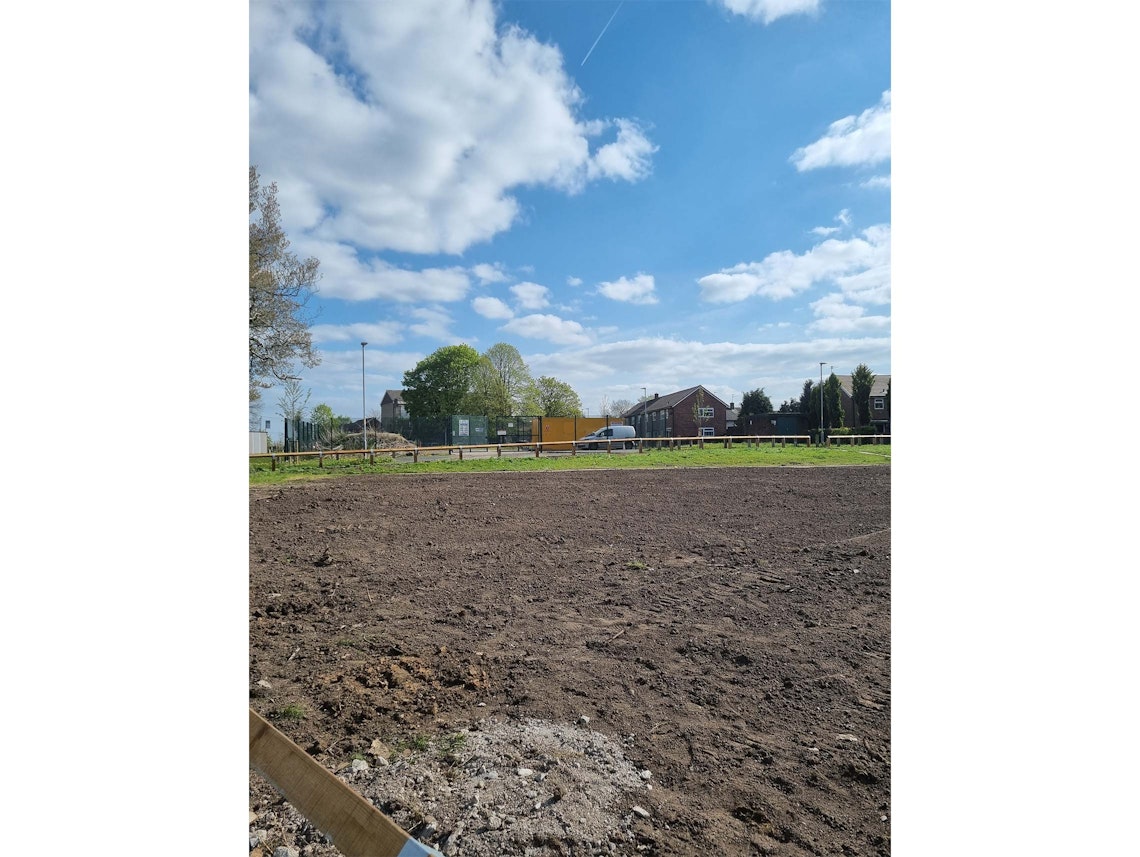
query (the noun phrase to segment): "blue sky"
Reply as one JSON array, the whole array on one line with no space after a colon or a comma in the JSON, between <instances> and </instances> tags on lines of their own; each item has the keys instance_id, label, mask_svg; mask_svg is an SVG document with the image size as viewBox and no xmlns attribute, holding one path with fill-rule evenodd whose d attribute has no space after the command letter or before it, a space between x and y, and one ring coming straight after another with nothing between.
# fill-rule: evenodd
<instances>
[{"instance_id":1,"label":"blue sky","mask_svg":"<svg viewBox=\"0 0 1140 857\"><path fill-rule=\"evenodd\" d=\"M516 346L534 373L568 381L592 415L610 402L702 384L732 403L759 386L777 403L798 396L805 378L818 378L820 360L842 374L865 362L878 375L891 373L891 58L890 3L798 0L690 2L491 2L279 3L256 0L250 6L249 157L266 183L276 181L286 227L296 253L322 261L313 337L323 359L319 368L297 370L312 399L353 417L361 411L361 340L370 413L416 362L440 346L464 342L481 351L500 341ZM278 426L277 389L265 392L262 414Z\"/></svg>"}]
</instances>

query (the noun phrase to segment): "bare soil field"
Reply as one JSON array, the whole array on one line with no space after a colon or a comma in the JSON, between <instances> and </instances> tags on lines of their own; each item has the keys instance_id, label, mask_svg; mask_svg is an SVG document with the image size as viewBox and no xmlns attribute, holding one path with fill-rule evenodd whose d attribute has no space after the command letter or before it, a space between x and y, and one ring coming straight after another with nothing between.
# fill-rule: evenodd
<instances>
[{"instance_id":1,"label":"bare soil field","mask_svg":"<svg viewBox=\"0 0 1140 857\"><path fill-rule=\"evenodd\" d=\"M450 855L886 855L890 853L890 469L878 466L821 468L718 468L356 477L250 490L250 705L325 765L422 841ZM250 851L270 855L283 845L310 857L339 853L256 774L250 772Z\"/></svg>"}]
</instances>

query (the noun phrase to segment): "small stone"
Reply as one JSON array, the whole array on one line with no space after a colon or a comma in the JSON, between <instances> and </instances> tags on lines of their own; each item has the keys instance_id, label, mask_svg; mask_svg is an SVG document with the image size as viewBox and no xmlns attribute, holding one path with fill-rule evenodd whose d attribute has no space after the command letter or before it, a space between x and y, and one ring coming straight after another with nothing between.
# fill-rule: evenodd
<instances>
[{"instance_id":1,"label":"small stone","mask_svg":"<svg viewBox=\"0 0 1140 857\"><path fill-rule=\"evenodd\" d=\"M251 811L249 813L249 823L253 823L257 818L257 814L255 812Z\"/></svg>"},{"instance_id":2,"label":"small stone","mask_svg":"<svg viewBox=\"0 0 1140 857\"><path fill-rule=\"evenodd\" d=\"M258 686L271 690L272 686L266 679L262 679L257 682Z\"/></svg>"},{"instance_id":3,"label":"small stone","mask_svg":"<svg viewBox=\"0 0 1140 857\"><path fill-rule=\"evenodd\" d=\"M639 775L643 781L647 781L651 779L651 772L647 769L641 771Z\"/></svg>"},{"instance_id":4,"label":"small stone","mask_svg":"<svg viewBox=\"0 0 1140 857\"><path fill-rule=\"evenodd\" d=\"M477 707L486 707L486 703L484 702L479 702L477 705Z\"/></svg>"},{"instance_id":5,"label":"small stone","mask_svg":"<svg viewBox=\"0 0 1140 857\"><path fill-rule=\"evenodd\" d=\"M634 805L632 808L632 812L636 815L642 818L646 819L650 817L650 812L644 808L638 805Z\"/></svg>"},{"instance_id":6,"label":"small stone","mask_svg":"<svg viewBox=\"0 0 1140 857\"><path fill-rule=\"evenodd\" d=\"M588 726L590 722L590 718L585 715L581 715L578 720L579 725Z\"/></svg>"},{"instance_id":7,"label":"small stone","mask_svg":"<svg viewBox=\"0 0 1140 857\"><path fill-rule=\"evenodd\" d=\"M531 776L534 772L533 770L525 767L521 767L517 769L517 774L521 777L526 778Z\"/></svg>"},{"instance_id":8,"label":"small stone","mask_svg":"<svg viewBox=\"0 0 1140 857\"><path fill-rule=\"evenodd\" d=\"M879 820L884 822L888 820L888 816L886 815L881 815Z\"/></svg>"},{"instance_id":9,"label":"small stone","mask_svg":"<svg viewBox=\"0 0 1140 857\"><path fill-rule=\"evenodd\" d=\"M502 819L497 814L491 814L487 820L487 825L489 829L494 830L500 829L503 825Z\"/></svg>"},{"instance_id":10,"label":"small stone","mask_svg":"<svg viewBox=\"0 0 1140 857\"><path fill-rule=\"evenodd\" d=\"M300 853L298 849L286 846L279 846L273 853L273 857L300 857Z\"/></svg>"},{"instance_id":11,"label":"small stone","mask_svg":"<svg viewBox=\"0 0 1140 857\"><path fill-rule=\"evenodd\" d=\"M837 740L853 742L858 743L859 739L855 735L848 733L841 733L836 736Z\"/></svg>"},{"instance_id":12,"label":"small stone","mask_svg":"<svg viewBox=\"0 0 1140 857\"><path fill-rule=\"evenodd\" d=\"M352 760L351 768L353 773L357 773L369 769L369 763L361 758Z\"/></svg>"}]
</instances>

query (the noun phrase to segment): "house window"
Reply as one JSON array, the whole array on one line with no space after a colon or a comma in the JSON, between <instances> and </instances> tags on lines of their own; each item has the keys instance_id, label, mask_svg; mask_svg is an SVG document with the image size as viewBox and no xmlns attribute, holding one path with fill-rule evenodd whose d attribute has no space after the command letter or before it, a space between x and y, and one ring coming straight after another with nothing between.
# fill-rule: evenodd
<instances>
[{"instance_id":1,"label":"house window","mask_svg":"<svg viewBox=\"0 0 1140 857\"><path fill-rule=\"evenodd\" d=\"M873 398L873 409L878 410L884 410L884 398L880 397Z\"/></svg>"},{"instance_id":2,"label":"house window","mask_svg":"<svg viewBox=\"0 0 1140 857\"><path fill-rule=\"evenodd\" d=\"M715 427L701 427L700 432L700 436L705 437L711 437L715 436Z\"/></svg>"},{"instance_id":3,"label":"house window","mask_svg":"<svg viewBox=\"0 0 1140 857\"><path fill-rule=\"evenodd\" d=\"M714 407L699 407L698 410L698 418L712 418L714 415Z\"/></svg>"}]
</instances>

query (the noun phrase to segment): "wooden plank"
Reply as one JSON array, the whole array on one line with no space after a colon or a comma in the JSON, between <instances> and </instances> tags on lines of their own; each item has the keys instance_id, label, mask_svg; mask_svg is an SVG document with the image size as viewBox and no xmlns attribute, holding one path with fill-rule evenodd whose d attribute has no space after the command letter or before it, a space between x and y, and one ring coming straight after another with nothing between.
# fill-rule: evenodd
<instances>
[{"instance_id":1,"label":"wooden plank","mask_svg":"<svg viewBox=\"0 0 1140 857\"><path fill-rule=\"evenodd\" d=\"M303 815L332 839L334 845L347 857L442 857L440 852L415 840L355 791L311 757L301 748L250 708L250 765L267 780Z\"/></svg>"}]
</instances>

